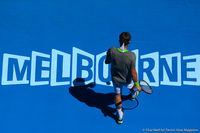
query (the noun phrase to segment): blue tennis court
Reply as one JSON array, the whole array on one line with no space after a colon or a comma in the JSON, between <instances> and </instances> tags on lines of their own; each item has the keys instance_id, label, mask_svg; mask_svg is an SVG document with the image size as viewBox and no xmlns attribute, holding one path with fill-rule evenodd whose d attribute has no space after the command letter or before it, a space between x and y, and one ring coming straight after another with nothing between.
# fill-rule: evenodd
<instances>
[{"instance_id":1,"label":"blue tennis court","mask_svg":"<svg viewBox=\"0 0 200 133\"><path fill-rule=\"evenodd\" d=\"M0 113L0 133L76 133L85 132L89 133L128 132L134 133L153 132L199 132L200 128L200 99L199 95L200 91L200 54L199 50L200 37L200 2L193 0L176 0L172 1L164 0L129 0L125 1L115 0L106 1L92 0L57 1L53 0L49 1L45 0L36 1L30 0L11 1L0 0L0 7ZM131 32L132 38L131 43L128 49L135 52L137 57L137 68L139 79L144 79L149 82L153 89L153 93L149 95L143 92L139 95L134 103L135 108L131 110L125 110L124 121L121 125L117 124L115 120L116 109L114 103L114 90L111 83L110 66L104 64L106 52L112 46L119 47L119 34L124 31ZM129 92L124 86L122 95L125 101ZM75 82L78 78L80 82Z\"/></svg>"}]
</instances>

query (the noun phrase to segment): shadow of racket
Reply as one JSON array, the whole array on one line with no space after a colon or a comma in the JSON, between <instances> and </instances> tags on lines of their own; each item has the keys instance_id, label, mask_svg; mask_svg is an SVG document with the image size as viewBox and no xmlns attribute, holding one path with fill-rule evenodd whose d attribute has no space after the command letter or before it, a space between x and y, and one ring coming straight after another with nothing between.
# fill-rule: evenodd
<instances>
[{"instance_id":1,"label":"shadow of racket","mask_svg":"<svg viewBox=\"0 0 200 133\"><path fill-rule=\"evenodd\" d=\"M125 110L132 110L136 108L137 108L138 104L139 106L139 101L137 99L133 100L130 100L130 96L131 94L124 96L122 96L122 108Z\"/></svg>"}]
</instances>

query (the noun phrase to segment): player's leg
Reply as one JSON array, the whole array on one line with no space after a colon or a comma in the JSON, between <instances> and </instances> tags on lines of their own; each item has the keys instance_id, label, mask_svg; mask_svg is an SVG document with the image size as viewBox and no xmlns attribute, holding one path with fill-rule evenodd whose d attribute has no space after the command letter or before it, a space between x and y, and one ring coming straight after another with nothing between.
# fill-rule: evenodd
<instances>
[{"instance_id":1,"label":"player's leg","mask_svg":"<svg viewBox=\"0 0 200 133\"><path fill-rule=\"evenodd\" d=\"M114 101L116 106L117 112L117 116L118 120L117 118L118 125L119 124L123 123L123 118L124 112L122 108L122 101L121 96L123 85L118 84L114 83L113 83L115 91L115 100Z\"/></svg>"},{"instance_id":2,"label":"player's leg","mask_svg":"<svg viewBox=\"0 0 200 133\"><path fill-rule=\"evenodd\" d=\"M116 109L121 109L122 108L122 104L121 93L117 94L115 94L115 101Z\"/></svg>"}]
</instances>

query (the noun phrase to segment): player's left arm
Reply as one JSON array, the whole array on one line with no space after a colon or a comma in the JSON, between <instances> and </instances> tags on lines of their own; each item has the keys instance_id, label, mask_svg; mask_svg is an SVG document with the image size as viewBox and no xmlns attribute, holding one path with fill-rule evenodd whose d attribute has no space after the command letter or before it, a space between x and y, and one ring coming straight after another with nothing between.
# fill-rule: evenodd
<instances>
[{"instance_id":1,"label":"player's left arm","mask_svg":"<svg viewBox=\"0 0 200 133\"><path fill-rule=\"evenodd\" d=\"M111 62L111 50L110 48L107 52L106 61L105 59L105 64L110 64Z\"/></svg>"}]
</instances>

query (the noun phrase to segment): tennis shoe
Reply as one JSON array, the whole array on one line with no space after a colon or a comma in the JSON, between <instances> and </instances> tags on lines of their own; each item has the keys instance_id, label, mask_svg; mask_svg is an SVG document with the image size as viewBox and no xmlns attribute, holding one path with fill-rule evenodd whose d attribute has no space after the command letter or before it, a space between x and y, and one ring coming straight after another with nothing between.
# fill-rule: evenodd
<instances>
[{"instance_id":1,"label":"tennis shoe","mask_svg":"<svg viewBox=\"0 0 200 133\"><path fill-rule=\"evenodd\" d=\"M131 94L130 100L134 101L140 93L140 91L132 91Z\"/></svg>"},{"instance_id":2,"label":"tennis shoe","mask_svg":"<svg viewBox=\"0 0 200 133\"><path fill-rule=\"evenodd\" d=\"M116 116L117 114L117 122L118 124L122 124L123 122L124 113L124 109L122 109L123 115L121 119L119 118L119 114L117 112Z\"/></svg>"}]
</instances>

